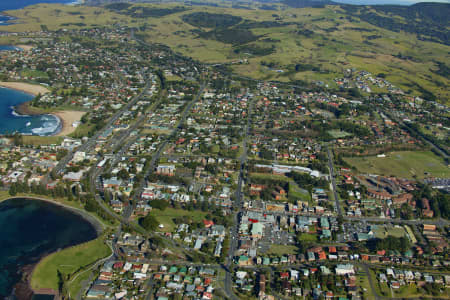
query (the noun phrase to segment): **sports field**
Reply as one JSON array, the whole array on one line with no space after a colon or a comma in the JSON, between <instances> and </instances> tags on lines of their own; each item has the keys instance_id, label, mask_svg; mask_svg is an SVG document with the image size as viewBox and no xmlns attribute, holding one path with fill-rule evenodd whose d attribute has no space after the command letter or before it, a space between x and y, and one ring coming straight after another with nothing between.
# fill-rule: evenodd
<instances>
[{"instance_id":1,"label":"sports field","mask_svg":"<svg viewBox=\"0 0 450 300\"><path fill-rule=\"evenodd\" d=\"M391 175L402 178L407 178L411 179L415 177L421 179L428 177L432 177L445 178L450 176L450 170L442 158L429 151L400 151L386 154L386 157L376 157L378 156L344 158L345 161L356 168L359 172L369 174L389 176Z\"/></svg>"}]
</instances>

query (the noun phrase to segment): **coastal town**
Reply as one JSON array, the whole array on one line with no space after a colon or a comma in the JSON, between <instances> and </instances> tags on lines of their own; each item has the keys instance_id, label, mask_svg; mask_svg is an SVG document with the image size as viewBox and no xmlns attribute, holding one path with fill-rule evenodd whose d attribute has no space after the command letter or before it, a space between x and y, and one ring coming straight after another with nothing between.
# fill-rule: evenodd
<instances>
[{"instance_id":1,"label":"coastal town","mask_svg":"<svg viewBox=\"0 0 450 300\"><path fill-rule=\"evenodd\" d=\"M16 40L23 49L0 51L0 86L33 94L35 98L14 108L14 112L24 115L55 115L63 122L58 132L30 135L7 131L0 137L0 193L2 200L14 197L47 200L75 211L94 224L99 231L96 240L59 250L37 263L28 279L31 293L62 299L328 299L450 298L449 229L450 231L449 108L441 102L409 94L380 75L350 67L332 81L338 88L332 89L317 81L302 87L279 81L259 80L237 76L224 66L203 63L181 55L162 45L143 41L132 27L114 26L52 31L1 33L0 38Z\"/></svg>"}]
</instances>

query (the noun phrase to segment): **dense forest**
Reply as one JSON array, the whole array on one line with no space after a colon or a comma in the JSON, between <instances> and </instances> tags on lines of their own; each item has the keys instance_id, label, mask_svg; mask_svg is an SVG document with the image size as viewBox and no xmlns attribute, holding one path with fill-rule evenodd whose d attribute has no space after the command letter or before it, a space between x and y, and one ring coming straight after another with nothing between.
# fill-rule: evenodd
<instances>
[{"instance_id":1,"label":"dense forest","mask_svg":"<svg viewBox=\"0 0 450 300\"><path fill-rule=\"evenodd\" d=\"M231 26L236 25L242 21L242 17L225 14L219 14L203 12L194 12L196 13L187 14L182 17L183 21L191 25L196 27L213 28L219 29L227 28Z\"/></svg>"},{"instance_id":2,"label":"dense forest","mask_svg":"<svg viewBox=\"0 0 450 300\"><path fill-rule=\"evenodd\" d=\"M187 10L185 7L179 6L172 8L159 8L140 6L134 6L129 3L114 3L104 6L107 8L123 14L131 16L135 18L162 17L172 14L185 11Z\"/></svg>"}]
</instances>

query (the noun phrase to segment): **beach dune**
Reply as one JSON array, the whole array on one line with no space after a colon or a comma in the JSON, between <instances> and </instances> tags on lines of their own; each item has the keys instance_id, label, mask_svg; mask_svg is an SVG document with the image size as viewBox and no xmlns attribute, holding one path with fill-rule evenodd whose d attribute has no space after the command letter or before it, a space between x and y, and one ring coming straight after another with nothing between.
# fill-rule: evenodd
<instances>
[{"instance_id":1,"label":"beach dune","mask_svg":"<svg viewBox=\"0 0 450 300\"><path fill-rule=\"evenodd\" d=\"M17 90L34 95L35 95L41 94L42 95L47 93L51 91L47 88L43 86L35 84L32 84L20 82L1 82L0 80L0 86L8 88Z\"/></svg>"}]
</instances>

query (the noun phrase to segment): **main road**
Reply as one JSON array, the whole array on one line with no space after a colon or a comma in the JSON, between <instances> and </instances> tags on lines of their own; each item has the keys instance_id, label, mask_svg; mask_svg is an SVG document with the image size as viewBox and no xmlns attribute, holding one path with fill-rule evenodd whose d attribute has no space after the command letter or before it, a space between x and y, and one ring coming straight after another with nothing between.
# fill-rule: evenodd
<instances>
[{"instance_id":1,"label":"main road","mask_svg":"<svg viewBox=\"0 0 450 300\"><path fill-rule=\"evenodd\" d=\"M244 173L248 156L247 155L247 141L251 126L251 112L253 103L250 99L247 116L247 122L246 127L244 133L244 137L242 147L243 147L243 151L239 159L240 164L240 168L237 187L236 189L234 205L234 209L238 209L234 214L234 224L230 232L230 245L228 253L224 267L225 271L225 279L224 286L225 292L230 299L238 299L233 292L232 286L233 282L232 280L233 264L233 260L234 254L237 248L238 238L239 218L243 211L242 208L242 189L244 178Z\"/></svg>"},{"instance_id":2,"label":"main road","mask_svg":"<svg viewBox=\"0 0 450 300\"><path fill-rule=\"evenodd\" d=\"M156 152L152 156L152 158L141 181L140 181L135 193L135 197L139 198L143 191L145 187L145 182L148 176L153 172L156 167L156 163L158 162L161 155L163 151L169 142L171 140L175 137L182 128L184 123L192 108L192 107L198 100L202 95L204 89L206 85L205 83L202 83L196 96L189 102L185 108L182 113L179 121L170 134L165 140L161 142Z\"/></svg>"},{"instance_id":3,"label":"main road","mask_svg":"<svg viewBox=\"0 0 450 300\"><path fill-rule=\"evenodd\" d=\"M129 102L112 116L108 121L106 125L100 130L95 133L88 141L80 146L75 150L70 152L58 162L58 164L53 168L52 173L59 175L62 170L64 170L65 166L73 159L74 153L78 151L87 152L95 145L98 139L103 132L112 127L115 122L123 115L123 113L127 111L140 100L143 95L147 92L150 85L150 80L146 79L147 83L141 93L137 95Z\"/></svg>"},{"instance_id":4,"label":"main road","mask_svg":"<svg viewBox=\"0 0 450 300\"><path fill-rule=\"evenodd\" d=\"M331 151L329 147L327 146L326 145L328 157L328 163L330 175L330 178L332 186L333 196L334 196L336 205L335 206L336 211L339 216L342 216L342 211L341 211L339 198L337 193L337 189L335 179L336 176L335 173L333 161L333 156Z\"/></svg>"}]
</instances>

